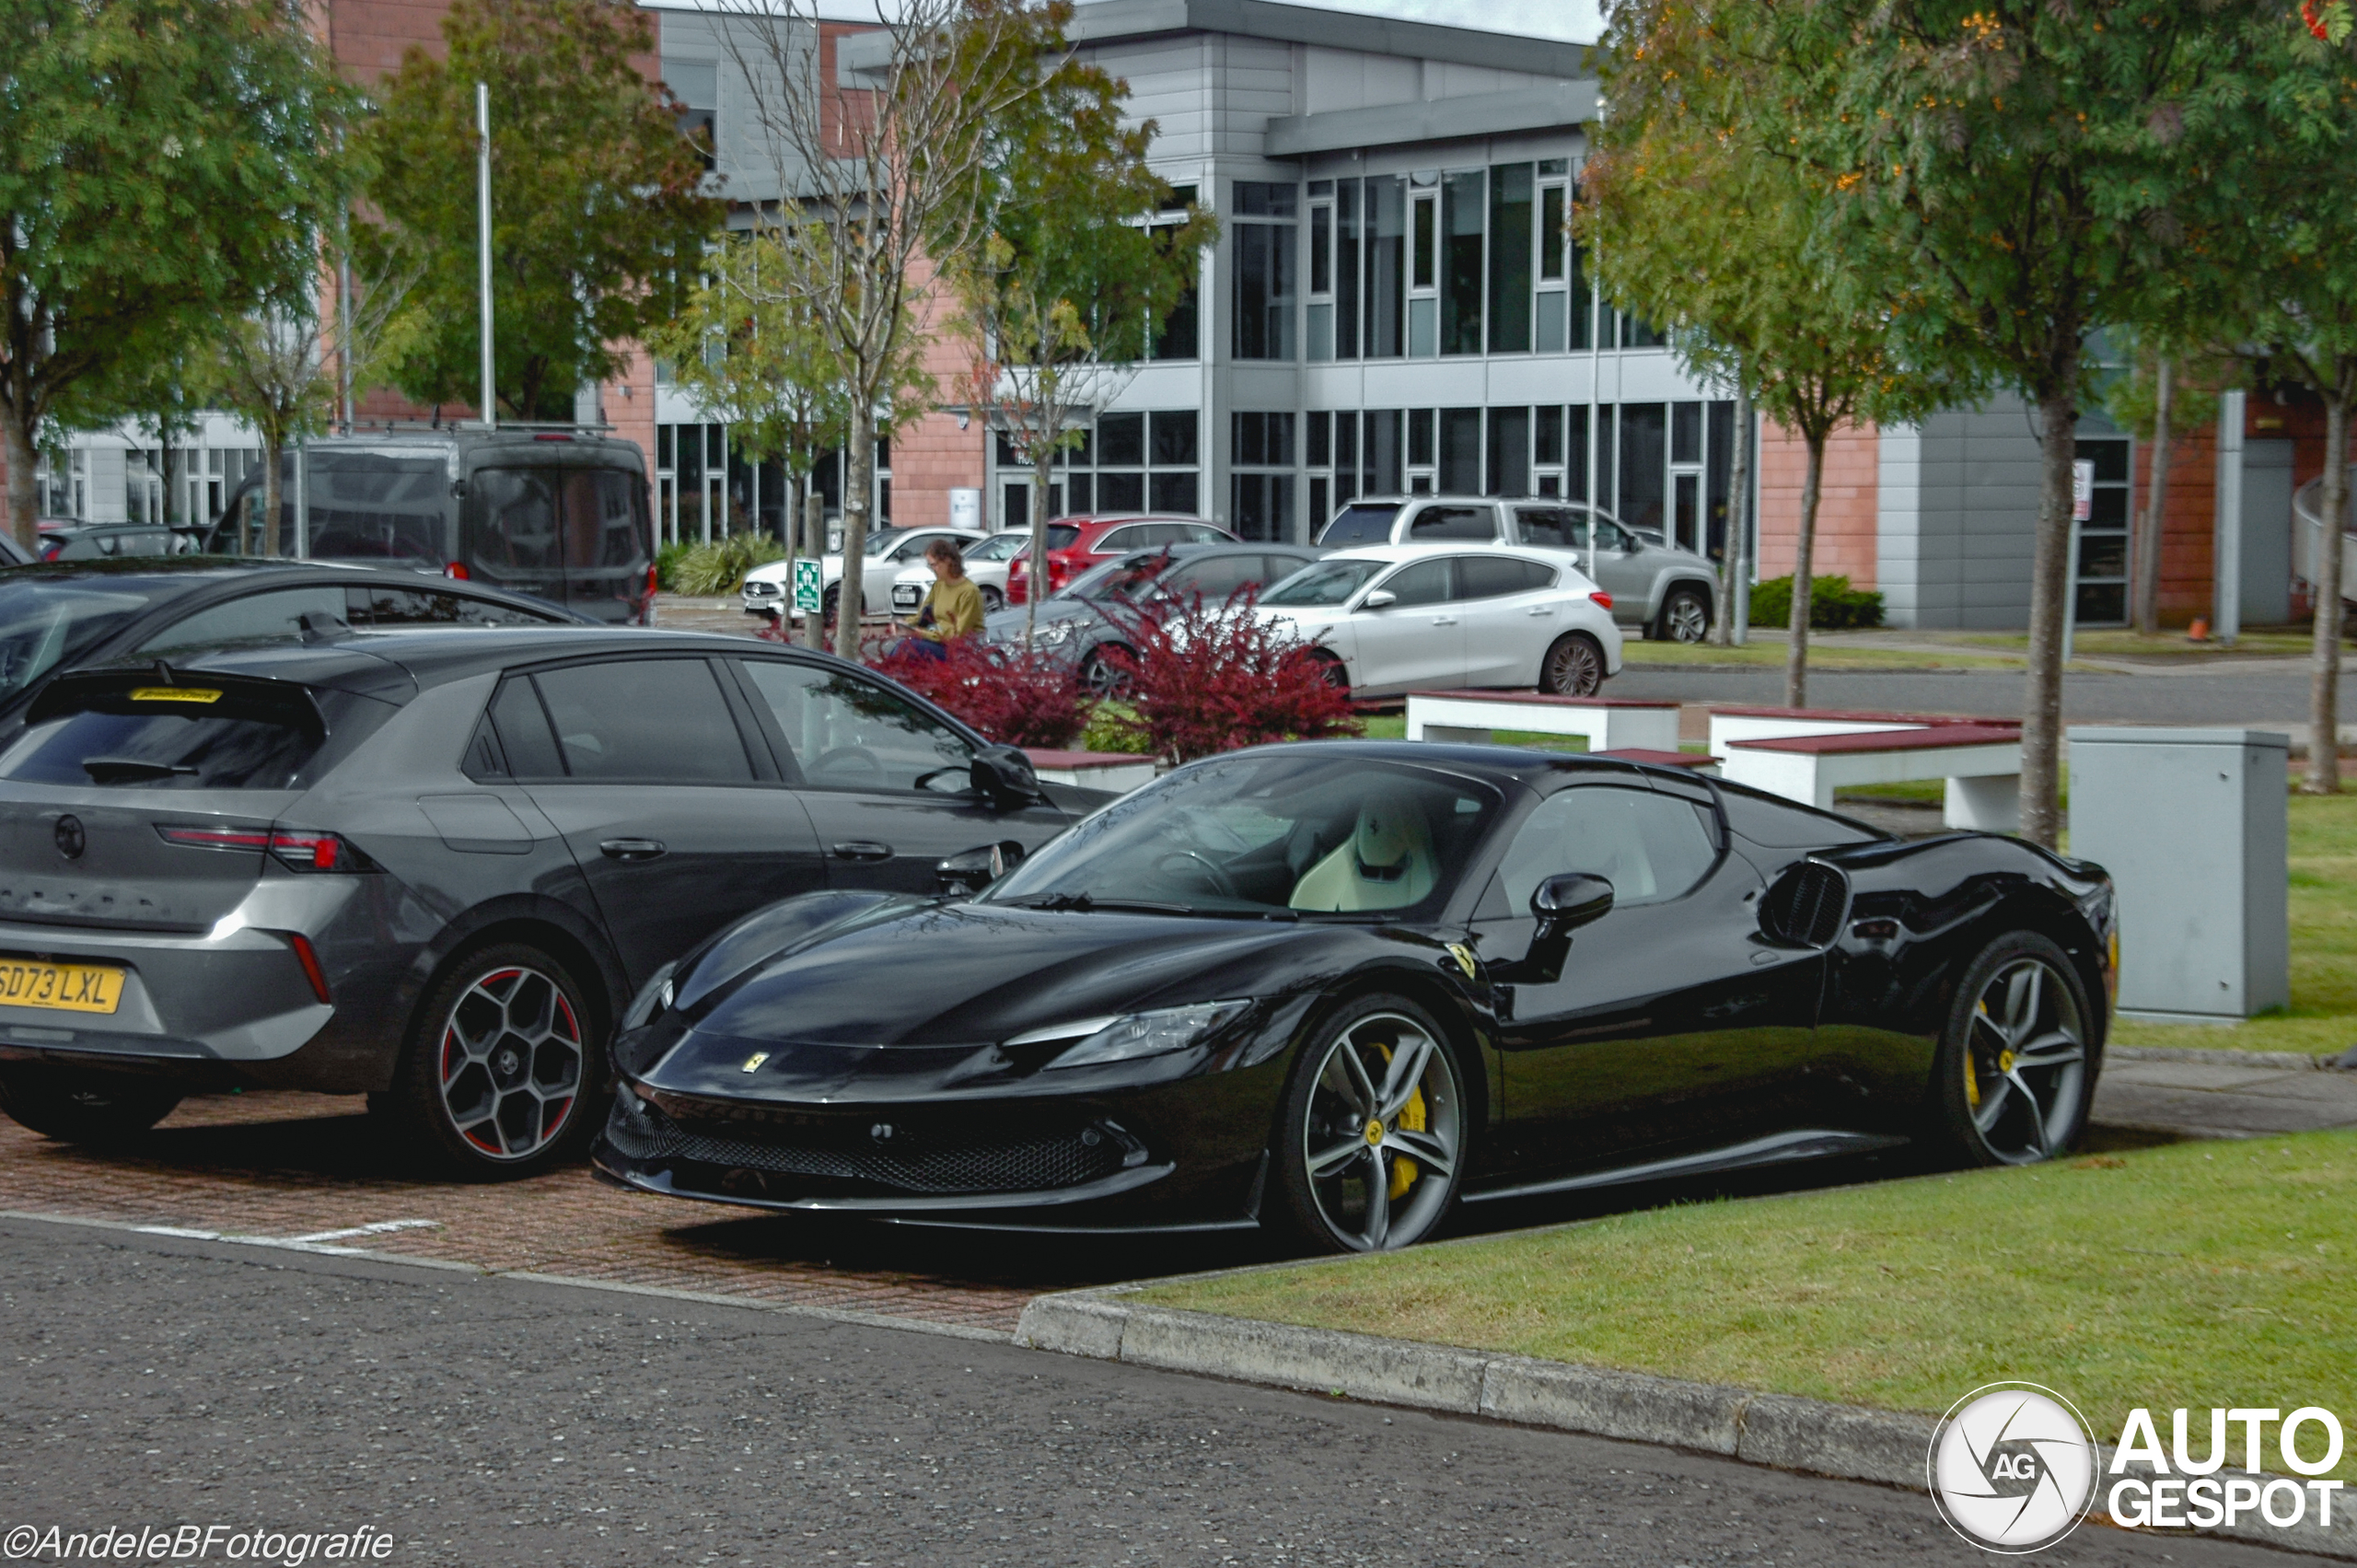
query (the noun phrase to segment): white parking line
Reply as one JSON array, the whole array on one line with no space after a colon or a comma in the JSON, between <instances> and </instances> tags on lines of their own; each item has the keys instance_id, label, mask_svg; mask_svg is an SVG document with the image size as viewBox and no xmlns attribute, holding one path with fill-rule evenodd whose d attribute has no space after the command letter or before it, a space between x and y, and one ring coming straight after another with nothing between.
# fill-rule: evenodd
<instances>
[{"instance_id":1,"label":"white parking line","mask_svg":"<svg viewBox=\"0 0 2357 1568\"><path fill-rule=\"evenodd\" d=\"M427 1219L398 1219L378 1222L353 1227L327 1231L286 1238L296 1242L312 1243L332 1241L353 1237L379 1235L421 1228L439 1228L443 1222Z\"/></svg>"}]
</instances>

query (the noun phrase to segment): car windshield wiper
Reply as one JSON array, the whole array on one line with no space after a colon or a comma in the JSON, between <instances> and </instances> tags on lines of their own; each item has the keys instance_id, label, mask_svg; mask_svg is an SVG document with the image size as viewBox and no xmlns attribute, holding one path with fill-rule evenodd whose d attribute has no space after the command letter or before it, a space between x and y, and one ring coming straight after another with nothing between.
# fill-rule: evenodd
<instances>
[{"instance_id":1,"label":"car windshield wiper","mask_svg":"<svg viewBox=\"0 0 2357 1568\"><path fill-rule=\"evenodd\" d=\"M121 782L139 782L180 776L194 776L198 771L193 765L167 763L139 759L105 757L87 758L81 765L93 782L101 784Z\"/></svg>"}]
</instances>

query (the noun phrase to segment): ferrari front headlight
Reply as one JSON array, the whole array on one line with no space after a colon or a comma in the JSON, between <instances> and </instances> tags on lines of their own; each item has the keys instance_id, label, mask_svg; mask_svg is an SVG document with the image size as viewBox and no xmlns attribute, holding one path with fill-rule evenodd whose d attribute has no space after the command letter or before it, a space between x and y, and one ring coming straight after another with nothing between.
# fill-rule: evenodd
<instances>
[{"instance_id":1,"label":"ferrari front headlight","mask_svg":"<svg viewBox=\"0 0 2357 1568\"><path fill-rule=\"evenodd\" d=\"M1231 1000L1132 1014L1073 1027L1090 1030L1046 1065L1051 1069L1093 1065L1153 1056L1184 1049L1240 1016L1250 1005L1247 1000ZM1009 1044L1041 1042L1057 1038L1058 1030L1036 1030Z\"/></svg>"}]
</instances>

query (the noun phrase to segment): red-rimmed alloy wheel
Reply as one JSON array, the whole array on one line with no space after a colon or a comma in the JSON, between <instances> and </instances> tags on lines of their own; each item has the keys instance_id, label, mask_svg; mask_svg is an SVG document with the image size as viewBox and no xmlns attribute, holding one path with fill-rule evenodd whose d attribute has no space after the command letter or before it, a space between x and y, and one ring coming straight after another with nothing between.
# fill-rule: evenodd
<instances>
[{"instance_id":1,"label":"red-rimmed alloy wheel","mask_svg":"<svg viewBox=\"0 0 2357 1568\"><path fill-rule=\"evenodd\" d=\"M400 1081L384 1105L451 1164L475 1177L493 1179L536 1172L579 1152L601 1106L595 1026L580 984L563 963L538 948L503 944L468 956L448 969L424 1002Z\"/></svg>"}]
</instances>

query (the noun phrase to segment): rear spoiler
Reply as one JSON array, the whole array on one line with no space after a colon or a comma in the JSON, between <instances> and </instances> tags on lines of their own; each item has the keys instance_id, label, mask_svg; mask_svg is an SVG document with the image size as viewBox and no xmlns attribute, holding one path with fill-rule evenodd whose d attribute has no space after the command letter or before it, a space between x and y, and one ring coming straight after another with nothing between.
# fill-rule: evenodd
<instances>
[{"instance_id":1,"label":"rear spoiler","mask_svg":"<svg viewBox=\"0 0 2357 1568\"><path fill-rule=\"evenodd\" d=\"M313 692L307 686L256 677L177 670L160 659L146 668L115 668L65 672L52 679L26 710L28 726L83 712L148 715L173 713L192 716L209 714L270 722L305 730L315 738L325 738L329 726Z\"/></svg>"}]
</instances>

